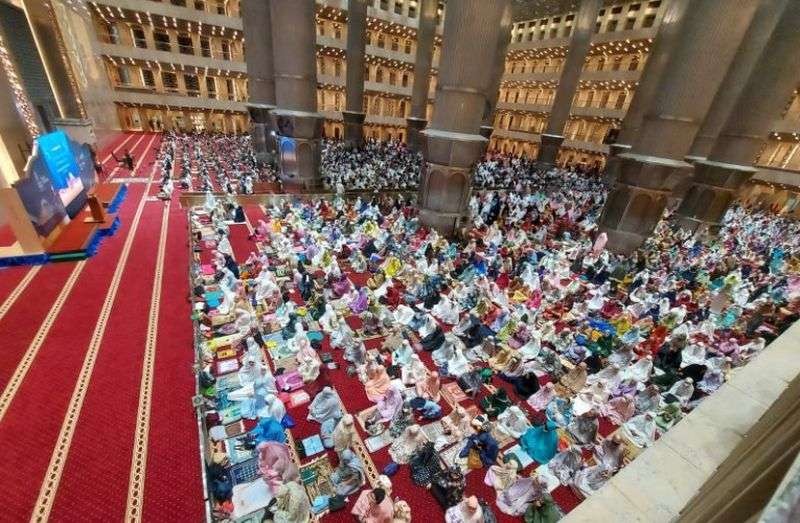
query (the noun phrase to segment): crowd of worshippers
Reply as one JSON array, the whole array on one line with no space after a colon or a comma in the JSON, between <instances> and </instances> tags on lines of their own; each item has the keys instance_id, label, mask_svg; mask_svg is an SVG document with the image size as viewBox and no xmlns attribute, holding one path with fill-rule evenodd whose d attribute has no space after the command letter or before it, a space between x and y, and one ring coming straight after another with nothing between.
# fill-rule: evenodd
<instances>
[{"instance_id":1,"label":"crowd of worshippers","mask_svg":"<svg viewBox=\"0 0 800 523\"><path fill-rule=\"evenodd\" d=\"M323 145L320 172L326 187L340 193L346 190L377 190L386 189L397 190L414 189L418 186L422 159L421 154L412 151L401 141L381 141L369 139L360 147L354 147L343 141L335 140L324 140Z\"/></svg>"},{"instance_id":2,"label":"crowd of worshippers","mask_svg":"<svg viewBox=\"0 0 800 523\"><path fill-rule=\"evenodd\" d=\"M257 161L250 136L242 134L198 133L178 133L171 131L163 134L159 158L161 166L161 191L158 196L163 199L170 199L174 190L175 179L182 190L201 192L223 192L227 194L253 194L256 183L275 183L278 179L276 169L271 164Z\"/></svg>"},{"instance_id":3,"label":"crowd of worshippers","mask_svg":"<svg viewBox=\"0 0 800 523\"><path fill-rule=\"evenodd\" d=\"M799 317L800 305L800 225L779 216L732 207L718 236L700 240L662 220L649 240L630 257L615 256L605 248L606 234L596 232L596 220L605 197L587 177L558 169L527 181L522 192L488 192L473 196L470 207L475 223L460 241L450 241L420 224L414 208L388 195L371 200L296 202L274 207L256 224L253 237L262 248L245 259L236 259L227 238L227 212L213 199L192 213L192 231L211 231L206 239L216 244L212 271L205 276L194 266L201 329L207 334L237 335L236 356L242 363L235 392L227 397L238 403L242 417L257 422L247 436L257 451L261 474L278 501L270 508L277 522L304 522L317 507L300 486L285 443L286 407L279 393L301 386L312 395L307 419L319 424L320 439L339 459L331 479L337 496L359 495L352 512L362 522L408 521L409 503L391 495L391 474L408 465L413 482L430 490L394 493L402 497L431 495L442 505L448 522L488 521L494 511L534 521L555 521L562 515L550 492L562 485L583 499L597 491L623 466L722 385L733 368L744 365ZM389 431L391 461L378 487L362 489L365 464L353 450L354 416L343 412L339 395L328 379L329 372L347 372L358 380L375 408L362 427L369 437ZM276 330L281 351L296 362L293 373L275 375L263 357L268 324ZM481 473L497 495L491 500L478 500L467 490L464 473ZM348 369L329 370L319 350L321 336L348 361ZM223 504L230 501L222 459L210 474L215 499ZM468 398L448 410L443 398L454 383ZM214 384L213 351L205 350L205 382ZM384 336L379 351L366 351L364 337ZM422 428L440 422L442 429L432 441ZM363 328L356 332L345 319L357 316ZM458 449L449 462L440 457L453 446ZM325 507L334 510L343 503L332 498ZM353 275L364 275L363 285L354 284Z\"/></svg>"},{"instance_id":4,"label":"crowd of worshippers","mask_svg":"<svg viewBox=\"0 0 800 523\"><path fill-rule=\"evenodd\" d=\"M277 167L269 163L257 162L251 139L248 135L232 135L204 133L181 134L170 132L164 134L161 151L163 184L167 184L163 195L171 195L173 182L167 182L176 158L180 160L176 175L183 190L222 192L230 194L252 194L257 182L279 183ZM402 141L380 141L369 139L361 147L354 147L341 140L323 140L320 170L324 186L332 192L394 190L417 190L423 163L422 155L409 149ZM524 186L527 182L541 178L546 173L533 160L505 153L489 152L475 167L472 182L474 189L504 189ZM575 164L565 167L566 171L579 175L584 179L592 180L597 178L598 168Z\"/></svg>"}]
</instances>

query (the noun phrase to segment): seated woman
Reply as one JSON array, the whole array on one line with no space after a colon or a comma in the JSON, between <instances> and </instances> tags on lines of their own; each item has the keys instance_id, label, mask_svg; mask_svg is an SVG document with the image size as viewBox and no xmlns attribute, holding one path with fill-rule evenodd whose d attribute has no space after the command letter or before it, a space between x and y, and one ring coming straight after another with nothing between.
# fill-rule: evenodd
<instances>
[{"instance_id":1,"label":"seated woman","mask_svg":"<svg viewBox=\"0 0 800 523\"><path fill-rule=\"evenodd\" d=\"M367 294L367 290L365 287L361 287L355 294L348 304L352 313L358 315L366 311L369 305L369 298Z\"/></svg>"},{"instance_id":2,"label":"seated woman","mask_svg":"<svg viewBox=\"0 0 800 523\"><path fill-rule=\"evenodd\" d=\"M340 274L338 278L333 281L331 287L334 298L340 298L347 294L351 288L352 284L345 274Z\"/></svg>"},{"instance_id":3,"label":"seated woman","mask_svg":"<svg viewBox=\"0 0 800 523\"><path fill-rule=\"evenodd\" d=\"M403 406L403 399L402 392L396 384L391 384L384 395L379 400L377 404L377 413L379 416L379 421L384 422L390 421L394 419Z\"/></svg>"},{"instance_id":4,"label":"seated woman","mask_svg":"<svg viewBox=\"0 0 800 523\"><path fill-rule=\"evenodd\" d=\"M551 473L559 480L562 485L568 485L572 483L572 479L580 468L583 460L580 448L572 444L565 450L559 453L552 459L548 463L548 467Z\"/></svg>"},{"instance_id":5,"label":"seated woman","mask_svg":"<svg viewBox=\"0 0 800 523\"><path fill-rule=\"evenodd\" d=\"M349 258L350 266L353 272L358 273L362 273L366 272L367 268L367 262L364 256L360 251L354 250Z\"/></svg>"},{"instance_id":6,"label":"seated woman","mask_svg":"<svg viewBox=\"0 0 800 523\"><path fill-rule=\"evenodd\" d=\"M331 329L328 331L330 334L330 344L333 349L346 349L356 343L354 332L343 318L336 317L336 319L330 319L330 325Z\"/></svg>"},{"instance_id":7,"label":"seated woman","mask_svg":"<svg viewBox=\"0 0 800 523\"><path fill-rule=\"evenodd\" d=\"M413 354L408 365L401 368L401 379L405 385L414 385L426 379L428 374L428 371L425 365L417 354Z\"/></svg>"},{"instance_id":8,"label":"seated woman","mask_svg":"<svg viewBox=\"0 0 800 523\"><path fill-rule=\"evenodd\" d=\"M650 446L655 440L657 429L654 413L650 412L646 412L632 418L623 425L621 429L623 435L637 447L642 448Z\"/></svg>"},{"instance_id":9,"label":"seated woman","mask_svg":"<svg viewBox=\"0 0 800 523\"><path fill-rule=\"evenodd\" d=\"M261 474L264 481L269 485L271 490L274 491L281 485L286 482L299 480L299 471L296 465L292 461L289 454L289 450L286 444L272 441L266 441L258 444L257 448L258 456L258 469Z\"/></svg>"},{"instance_id":10,"label":"seated woman","mask_svg":"<svg viewBox=\"0 0 800 523\"><path fill-rule=\"evenodd\" d=\"M350 513L355 517L357 521L367 523L382 523L392 521L394 510L394 505L390 496L382 488L364 489L359 495Z\"/></svg>"},{"instance_id":11,"label":"seated woman","mask_svg":"<svg viewBox=\"0 0 800 523\"><path fill-rule=\"evenodd\" d=\"M429 440L427 438L418 425L415 424L407 427L401 435L393 441L389 448L389 454L394 462L400 464L406 464L413 453L423 444Z\"/></svg>"},{"instance_id":12,"label":"seated woman","mask_svg":"<svg viewBox=\"0 0 800 523\"><path fill-rule=\"evenodd\" d=\"M443 331L432 316L426 315L423 325L419 328L418 332L420 337L420 342L424 350L429 351L433 351L439 348L445 341L445 336Z\"/></svg>"},{"instance_id":13,"label":"seated woman","mask_svg":"<svg viewBox=\"0 0 800 523\"><path fill-rule=\"evenodd\" d=\"M342 413L339 400L336 394L331 387L326 386L318 393L309 405L309 409L308 420L315 421L322 424L329 420L337 420L342 417Z\"/></svg>"},{"instance_id":14,"label":"seated woman","mask_svg":"<svg viewBox=\"0 0 800 523\"><path fill-rule=\"evenodd\" d=\"M416 384L416 391L419 396L426 399L431 400L434 402L438 402L441 396L440 392L441 386L438 372L434 371L429 374L425 380L421 381Z\"/></svg>"},{"instance_id":15,"label":"seated woman","mask_svg":"<svg viewBox=\"0 0 800 523\"><path fill-rule=\"evenodd\" d=\"M523 450L534 460L540 464L546 464L554 457L557 452L558 440L557 425L548 419L544 424L531 427L524 433L520 439L520 444Z\"/></svg>"},{"instance_id":16,"label":"seated woman","mask_svg":"<svg viewBox=\"0 0 800 523\"><path fill-rule=\"evenodd\" d=\"M362 324L362 332L364 336L369 337L382 336L383 332L379 321L376 315L369 311L365 311L361 316Z\"/></svg>"},{"instance_id":17,"label":"seated woman","mask_svg":"<svg viewBox=\"0 0 800 523\"><path fill-rule=\"evenodd\" d=\"M320 368L322 363L315 352L312 356L307 353L303 353L302 355L298 354L299 362L297 370L302 378L304 383L308 383L318 379L320 372Z\"/></svg>"},{"instance_id":18,"label":"seated woman","mask_svg":"<svg viewBox=\"0 0 800 523\"><path fill-rule=\"evenodd\" d=\"M360 489L364 482L365 475L363 465L355 453L346 448L340 455L339 465L333 472L330 477L332 484L337 495L346 496L355 492Z\"/></svg>"},{"instance_id":19,"label":"seated woman","mask_svg":"<svg viewBox=\"0 0 800 523\"><path fill-rule=\"evenodd\" d=\"M556 393L560 396L569 397L576 395L586 384L587 380L587 367L586 363L582 362L573 368L561 378L555 388Z\"/></svg>"},{"instance_id":20,"label":"seated woman","mask_svg":"<svg viewBox=\"0 0 800 523\"><path fill-rule=\"evenodd\" d=\"M434 317L435 317L444 323L450 325L455 325L459 320L459 310L453 303L448 296L442 296L438 304L434 305L431 311Z\"/></svg>"},{"instance_id":21,"label":"seated woman","mask_svg":"<svg viewBox=\"0 0 800 523\"><path fill-rule=\"evenodd\" d=\"M383 285L387 280L383 272L379 270L379 271L373 274L367 281L367 287L374 291Z\"/></svg>"},{"instance_id":22,"label":"seated woman","mask_svg":"<svg viewBox=\"0 0 800 523\"><path fill-rule=\"evenodd\" d=\"M388 390L391 382L391 379L388 374L385 367L379 364L373 362L368 364L366 371L366 380L364 384L366 394L368 399L373 402L378 402Z\"/></svg>"},{"instance_id":23,"label":"seated woman","mask_svg":"<svg viewBox=\"0 0 800 523\"><path fill-rule=\"evenodd\" d=\"M502 433L512 438L520 438L531 426L524 412L517 405L513 405L502 412L497 418L497 430Z\"/></svg>"},{"instance_id":24,"label":"seated woman","mask_svg":"<svg viewBox=\"0 0 800 523\"><path fill-rule=\"evenodd\" d=\"M392 363L402 368L409 364L414 352L409 342L398 335L395 339L394 337L387 338L387 340L394 339L392 355ZM386 342L383 346L387 346Z\"/></svg>"}]
</instances>

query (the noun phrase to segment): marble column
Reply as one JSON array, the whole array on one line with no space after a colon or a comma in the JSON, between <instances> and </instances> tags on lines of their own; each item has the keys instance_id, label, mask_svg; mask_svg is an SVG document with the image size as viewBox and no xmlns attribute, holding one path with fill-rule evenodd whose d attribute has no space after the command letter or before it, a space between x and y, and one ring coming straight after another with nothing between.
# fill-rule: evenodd
<instances>
[{"instance_id":1,"label":"marble column","mask_svg":"<svg viewBox=\"0 0 800 523\"><path fill-rule=\"evenodd\" d=\"M323 118L317 111L316 44L315 0L271 0L270 13L273 27L284 29L272 32L276 108L270 112L278 144L278 161L281 179L285 185L301 190L316 190L322 185L319 173L320 152Z\"/></svg>"},{"instance_id":2,"label":"marble column","mask_svg":"<svg viewBox=\"0 0 800 523\"><path fill-rule=\"evenodd\" d=\"M761 52L755 59L755 65L742 89L706 158L694 161L695 174L690 187L677 212L680 226L691 230L717 232L720 227L720 221L741 187L757 171L753 164L763 147L774 122L780 118L800 81L800 30L800 2L780 2L784 6L776 11L779 18Z\"/></svg>"},{"instance_id":3,"label":"marble column","mask_svg":"<svg viewBox=\"0 0 800 523\"><path fill-rule=\"evenodd\" d=\"M481 129L481 135L488 139L492 136L493 126L496 106L499 98L499 90L505 68L506 55L508 47L510 43L511 36L512 14L511 5L509 4L502 18L497 48L493 68L492 77L486 95L486 104Z\"/></svg>"},{"instance_id":4,"label":"marble column","mask_svg":"<svg viewBox=\"0 0 800 523\"><path fill-rule=\"evenodd\" d=\"M270 0L243 0L241 6L242 21L245 38L245 56L248 74L249 98L247 106L250 117L251 133L257 158L263 161L276 152L276 142L272 134L273 129L271 124L270 111L275 108L275 88L271 17L270 12Z\"/></svg>"},{"instance_id":5,"label":"marble column","mask_svg":"<svg viewBox=\"0 0 800 523\"><path fill-rule=\"evenodd\" d=\"M629 253L638 248L650 234L661 217L674 187L692 173L692 166L684 160L754 14L758 3L751 0L694 0L691 15L687 16L682 24L680 37L669 55L660 84L644 113L643 121L630 151L619 155L620 173L615 189L610 193L598 227L609 235L608 248L616 252Z\"/></svg>"},{"instance_id":6,"label":"marble column","mask_svg":"<svg viewBox=\"0 0 800 523\"><path fill-rule=\"evenodd\" d=\"M364 143L363 124L365 119L364 106L365 47L366 41L365 35L366 27L367 0L348 0L347 40L346 59L346 98L345 109L342 113L344 122L344 140L351 145L358 146Z\"/></svg>"},{"instance_id":7,"label":"marble column","mask_svg":"<svg viewBox=\"0 0 800 523\"><path fill-rule=\"evenodd\" d=\"M475 163L480 159L488 140L479 133L486 102L486 94L491 78L503 15L510 0L450 0L444 26L444 40L434 112L430 125L422 132L424 164L418 199L421 222L450 237L459 230L465 217L471 190L471 173Z\"/></svg>"},{"instance_id":8,"label":"marble column","mask_svg":"<svg viewBox=\"0 0 800 523\"><path fill-rule=\"evenodd\" d=\"M545 131L542 135L537 159L541 164L549 166L555 165L559 149L564 140L563 131L569 117L572 103L586 57L591 45L591 38L594 33L598 12L602 4L602 0L581 0L579 8L574 22L572 35Z\"/></svg>"},{"instance_id":9,"label":"marble column","mask_svg":"<svg viewBox=\"0 0 800 523\"><path fill-rule=\"evenodd\" d=\"M721 86L717 91L710 109L691 147L687 160L694 161L708 157L717 137L728 118L747 81L754 69L773 31L784 8L789 0L769 0L760 4Z\"/></svg>"},{"instance_id":10,"label":"marble column","mask_svg":"<svg viewBox=\"0 0 800 523\"><path fill-rule=\"evenodd\" d=\"M419 20L417 34L416 51L414 67L414 78L412 87L411 114L407 120L407 142L412 150L421 150L422 140L419 133L424 129L427 123L427 108L433 58L438 4L437 0L421 0L419 8Z\"/></svg>"},{"instance_id":11,"label":"marble column","mask_svg":"<svg viewBox=\"0 0 800 523\"><path fill-rule=\"evenodd\" d=\"M658 91L669 58L674 48L680 40L682 32L682 26L687 14L691 0L671 0L667 5L642 73L640 82L635 91L634 96L623 120L620 131L615 144L610 145L610 154L604 175L605 180L612 185L616 182L619 176L620 166L619 155L629 151L632 143L637 135L641 126L645 109L650 106L653 98Z\"/></svg>"}]
</instances>

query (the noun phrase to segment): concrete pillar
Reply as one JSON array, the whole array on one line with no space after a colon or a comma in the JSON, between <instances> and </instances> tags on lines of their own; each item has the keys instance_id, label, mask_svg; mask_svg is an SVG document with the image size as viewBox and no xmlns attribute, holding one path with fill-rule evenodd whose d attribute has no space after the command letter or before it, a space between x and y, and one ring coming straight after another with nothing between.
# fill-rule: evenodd
<instances>
[{"instance_id":1,"label":"concrete pillar","mask_svg":"<svg viewBox=\"0 0 800 523\"><path fill-rule=\"evenodd\" d=\"M276 105L271 115L278 141L279 163L281 177L285 185L301 189L317 189L321 184L319 173L320 152L323 118L317 111L316 45L315 0L271 0L271 20L274 27L284 29L272 32Z\"/></svg>"},{"instance_id":2,"label":"concrete pillar","mask_svg":"<svg viewBox=\"0 0 800 523\"><path fill-rule=\"evenodd\" d=\"M630 150L633 142L638 133L642 123L645 111L650 105L661 84L661 80L669 59L674 48L680 40L682 33L682 26L689 8L690 0L671 0L667 6L658 29L658 33L652 45L648 59L643 70L640 82L636 89L632 100L623 120L619 134L614 145L610 149L610 155L605 172L605 178L608 183L613 185L618 180L621 163L618 156Z\"/></svg>"},{"instance_id":3,"label":"concrete pillar","mask_svg":"<svg viewBox=\"0 0 800 523\"><path fill-rule=\"evenodd\" d=\"M715 233L720 227L720 221L741 187L748 181L757 170L753 164L763 147L774 122L780 118L800 80L800 53L796 52L800 44L800 2L782 2L783 8L777 10L779 18L759 56L755 58L755 65L706 159L695 161L695 174L686 196L678 209L678 218L680 226L695 231L708 231Z\"/></svg>"},{"instance_id":4,"label":"concrete pillar","mask_svg":"<svg viewBox=\"0 0 800 523\"><path fill-rule=\"evenodd\" d=\"M407 136L409 147L414 150L420 150L422 146L422 139L419 134L425 127L427 123L426 112L430 85L436 27L436 19L438 4L437 0L421 0L419 8L419 22L417 34L417 43L414 67L414 78L412 87L411 110L411 115L407 120Z\"/></svg>"},{"instance_id":5,"label":"concrete pillar","mask_svg":"<svg viewBox=\"0 0 800 523\"><path fill-rule=\"evenodd\" d=\"M471 171L485 149L488 140L479 134L486 100L486 94L491 78L503 15L510 0L450 0L444 26L444 40L435 105L431 123L421 134L423 138L423 154L425 161L419 193L420 218L423 224L436 229L443 234L451 237L460 227L469 201L471 184Z\"/></svg>"},{"instance_id":6,"label":"concrete pillar","mask_svg":"<svg viewBox=\"0 0 800 523\"><path fill-rule=\"evenodd\" d=\"M269 113L275 106L275 90L274 67L270 5L271 0L243 0L241 5L243 28L245 36L245 60L247 64L249 98L247 106L250 115L252 139L257 158L263 161L276 152L276 142L272 134L273 130Z\"/></svg>"},{"instance_id":7,"label":"concrete pillar","mask_svg":"<svg viewBox=\"0 0 800 523\"><path fill-rule=\"evenodd\" d=\"M731 65L720 87L717 91L712 104L687 156L687 161L695 161L706 158L714 145L718 135L725 124L748 79L753 71L769 39L788 0L771 0L760 3L750 25Z\"/></svg>"},{"instance_id":8,"label":"concrete pillar","mask_svg":"<svg viewBox=\"0 0 800 523\"><path fill-rule=\"evenodd\" d=\"M569 47L548 119L546 130L541 136L541 144L537 160L544 165L551 166L555 165L559 149L564 139L563 132L570 113L571 106L586 57L591 45L591 38L594 32L598 12L602 4L602 0L582 0L575 20Z\"/></svg>"},{"instance_id":9,"label":"concrete pillar","mask_svg":"<svg viewBox=\"0 0 800 523\"><path fill-rule=\"evenodd\" d=\"M493 126L495 111L499 96L499 90L505 66L506 55L511 36L512 14L510 3L502 18L491 81L486 94L487 101L485 109L480 134L489 140L493 131Z\"/></svg>"},{"instance_id":10,"label":"concrete pillar","mask_svg":"<svg viewBox=\"0 0 800 523\"><path fill-rule=\"evenodd\" d=\"M351 145L358 146L364 143L363 124L366 116L363 109L364 99L364 80L365 60L367 0L348 0L347 40L346 59L346 98L345 109L342 113L344 122L344 140Z\"/></svg>"},{"instance_id":11,"label":"concrete pillar","mask_svg":"<svg viewBox=\"0 0 800 523\"><path fill-rule=\"evenodd\" d=\"M644 114L644 118L630 152L619 155L620 173L616 187L609 196L600 220L600 229L609 235L608 248L617 252L627 253L636 249L652 231L666 208L668 198L677 184L690 175L692 166L684 160L754 14L758 3L751 0L694 0L691 15L687 16L682 24L680 37L669 55L659 87Z\"/></svg>"}]
</instances>

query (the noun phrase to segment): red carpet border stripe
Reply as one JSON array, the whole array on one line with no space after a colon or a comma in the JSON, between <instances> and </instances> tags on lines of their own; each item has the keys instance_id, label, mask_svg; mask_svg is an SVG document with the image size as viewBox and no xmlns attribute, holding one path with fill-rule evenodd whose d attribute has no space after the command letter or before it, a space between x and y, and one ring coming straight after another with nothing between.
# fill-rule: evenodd
<instances>
[{"instance_id":1,"label":"red carpet border stripe","mask_svg":"<svg viewBox=\"0 0 800 523\"><path fill-rule=\"evenodd\" d=\"M0 397L0 420L1 422L9 407L28 371L32 365L47 335L58 316L67 298L86 264L84 259L77 263L61 291L48 312L29 346Z\"/></svg>"},{"instance_id":2,"label":"red carpet border stripe","mask_svg":"<svg viewBox=\"0 0 800 523\"><path fill-rule=\"evenodd\" d=\"M42 522L47 521L52 508L69 451L74 432L88 387L111 310L116 298L122 276L127 263L142 213L147 200L147 191L146 189L140 201L124 246L91 338L82 367L76 382L62 426L31 517L31 521ZM158 164L154 163L148 182L148 188L151 183ZM145 153L140 157L139 164L145 157Z\"/></svg>"},{"instance_id":3,"label":"red carpet border stripe","mask_svg":"<svg viewBox=\"0 0 800 523\"><path fill-rule=\"evenodd\" d=\"M162 220L154 279L149 312L146 343L143 361L136 430L134 438L125 521L130 522L136 522L141 521L147 460L147 447L149 432L155 362L160 305L170 210L170 204L166 204L163 209Z\"/></svg>"},{"instance_id":4,"label":"red carpet border stripe","mask_svg":"<svg viewBox=\"0 0 800 523\"><path fill-rule=\"evenodd\" d=\"M0 307L0 319L1 321L8 311L22 293L27 287L30 282L42 267L38 265L30 269L19 283L9 295Z\"/></svg>"}]
</instances>

